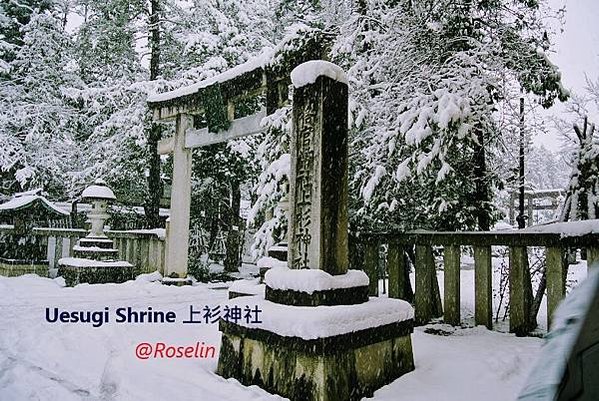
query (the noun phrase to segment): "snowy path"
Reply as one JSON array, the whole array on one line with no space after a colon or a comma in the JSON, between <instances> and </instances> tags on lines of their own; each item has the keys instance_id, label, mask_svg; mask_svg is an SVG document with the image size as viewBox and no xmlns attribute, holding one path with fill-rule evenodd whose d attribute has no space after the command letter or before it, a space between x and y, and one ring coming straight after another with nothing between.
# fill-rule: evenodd
<instances>
[{"instance_id":1,"label":"snowy path","mask_svg":"<svg viewBox=\"0 0 599 401\"><path fill-rule=\"evenodd\" d=\"M15 278L0 277L0 401L41 400L133 401L172 400L182 401L253 400L276 400L282 398L271 395L256 387L247 388L232 380L225 380L214 374L217 359L177 359L139 360L134 355L136 343L159 341L175 345L189 345L199 341L218 346L221 338L216 325L196 324L181 324L179 317L174 324L119 324L112 322L97 328L81 324L46 323L45 307L54 307L69 310L102 310L106 305L112 309L130 306L143 310L151 305L154 309L174 310L178 316L187 317L190 303L199 308L216 305L226 298L226 290L211 290L206 286L174 288L143 280L117 285L82 285L75 288L62 288L57 281L30 276ZM520 338L479 328L459 330L448 336L426 334L423 328L418 328L413 337L417 370L376 392L374 400L423 401L509 400L514 397L526 377L526 373L542 341L532 338Z\"/></svg>"}]
</instances>

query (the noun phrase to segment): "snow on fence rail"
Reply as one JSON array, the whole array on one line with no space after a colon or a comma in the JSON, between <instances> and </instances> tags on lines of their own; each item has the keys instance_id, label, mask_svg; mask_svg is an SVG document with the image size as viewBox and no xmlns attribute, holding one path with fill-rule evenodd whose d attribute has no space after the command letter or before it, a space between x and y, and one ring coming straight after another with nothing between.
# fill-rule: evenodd
<instances>
[{"instance_id":1,"label":"snow on fence rail","mask_svg":"<svg viewBox=\"0 0 599 401\"><path fill-rule=\"evenodd\" d=\"M446 232L418 231L403 233L358 233L352 241L363 249L363 262L359 261L370 278L370 295L378 295L379 261L379 245L387 244L387 270L389 282L389 296L406 299L405 288L409 277L405 274L408 258L404 256L409 249L414 249L415 281L414 303L416 323L425 324L435 318L443 316L445 322L454 325L460 325L460 266L461 246L470 246L474 249L475 320L476 324L492 328L492 275L491 246L509 246L510 331L519 334L525 334L530 331L528 308L532 300L530 277L528 273L527 247L546 247L547 283L547 316L549 321L557 306L565 295L565 263L567 250L584 247L587 251L587 265L599 268L599 232L595 230L565 230L560 226L553 230L549 225L540 230L529 230L497 232ZM438 288L433 248L443 247L444 281L444 313Z\"/></svg>"},{"instance_id":2,"label":"snow on fence rail","mask_svg":"<svg viewBox=\"0 0 599 401\"><path fill-rule=\"evenodd\" d=\"M155 229L157 230L106 231L107 236L114 241L114 246L119 250L118 259L125 260L134 265L139 273L149 273L157 270L162 274L164 270L165 242L164 237L164 229ZM58 259L73 256L73 249L79 239L87 235L87 231L78 229L33 228L32 236L42 237L47 249L47 259L49 263L49 269L58 268Z\"/></svg>"}]
</instances>

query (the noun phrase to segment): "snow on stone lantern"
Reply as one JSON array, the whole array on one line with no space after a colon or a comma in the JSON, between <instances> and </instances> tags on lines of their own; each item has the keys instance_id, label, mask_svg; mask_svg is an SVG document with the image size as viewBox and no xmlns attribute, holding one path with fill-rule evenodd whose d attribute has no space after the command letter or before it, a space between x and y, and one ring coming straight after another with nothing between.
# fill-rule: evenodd
<instances>
[{"instance_id":1,"label":"snow on stone lantern","mask_svg":"<svg viewBox=\"0 0 599 401\"><path fill-rule=\"evenodd\" d=\"M73 257L59 259L59 269L58 274L64 278L67 285L72 286L82 283L120 283L132 279L134 266L126 261L118 260L118 249L114 248L112 240L108 238L104 231L105 222L109 218L108 207L116 198L112 190L106 185L105 181L98 179L84 190L81 197L93 205L87 217L91 223L90 231L86 237L80 239L73 249Z\"/></svg>"},{"instance_id":2,"label":"snow on stone lantern","mask_svg":"<svg viewBox=\"0 0 599 401\"><path fill-rule=\"evenodd\" d=\"M104 180L98 178L95 183L87 187L82 193L81 197L91 202L92 206L91 210L88 215L88 217L91 223L91 229L88 237L105 237L104 230L105 221L109 218L108 211L109 202L110 203L116 200L116 198L112 190L109 188Z\"/></svg>"}]
</instances>

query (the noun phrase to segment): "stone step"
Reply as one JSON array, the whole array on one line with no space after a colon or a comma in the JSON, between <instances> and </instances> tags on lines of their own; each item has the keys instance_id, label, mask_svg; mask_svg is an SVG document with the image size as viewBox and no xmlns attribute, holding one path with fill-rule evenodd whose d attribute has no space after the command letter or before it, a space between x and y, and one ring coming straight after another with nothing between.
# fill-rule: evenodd
<instances>
[{"instance_id":1,"label":"stone step","mask_svg":"<svg viewBox=\"0 0 599 401\"><path fill-rule=\"evenodd\" d=\"M94 247L106 249L113 249L113 242L111 239L99 237L86 237L79 240L79 245L83 247Z\"/></svg>"},{"instance_id":2,"label":"stone step","mask_svg":"<svg viewBox=\"0 0 599 401\"><path fill-rule=\"evenodd\" d=\"M73 253L76 258L82 258L86 259L102 261L113 260L118 257L118 249L110 249L95 247L83 247L78 245L73 248Z\"/></svg>"},{"instance_id":3,"label":"stone step","mask_svg":"<svg viewBox=\"0 0 599 401\"><path fill-rule=\"evenodd\" d=\"M276 259L282 261L287 261L288 249L288 243L286 242L279 242L268 249L268 256Z\"/></svg>"}]
</instances>

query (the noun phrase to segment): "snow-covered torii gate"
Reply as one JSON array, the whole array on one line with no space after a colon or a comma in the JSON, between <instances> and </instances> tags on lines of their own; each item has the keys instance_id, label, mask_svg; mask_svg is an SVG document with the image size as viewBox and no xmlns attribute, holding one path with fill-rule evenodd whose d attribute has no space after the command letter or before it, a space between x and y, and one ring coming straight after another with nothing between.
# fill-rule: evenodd
<instances>
[{"instance_id":1,"label":"snow-covered torii gate","mask_svg":"<svg viewBox=\"0 0 599 401\"><path fill-rule=\"evenodd\" d=\"M231 140L261 132L261 120L267 115L273 112L287 101L290 82L289 73L296 66L306 61L320 58L320 48L288 59L277 66L272 66L273 53L265 53L258 57L214 77L183 88L155 95L147 99L155 121L176 121L175 135L161 140L158 145L158 153L162 155L173 154L173 171L169 226L166 251L165 277L187 278L189 228L191 195L192 149ZM266 105L258 113L235 119L235 105L239 100L255 97L262 94L266 94ZM201 129L194 129L194 118L197 115L204 116L209 126Z\"/></svg>"}]
</instances>

